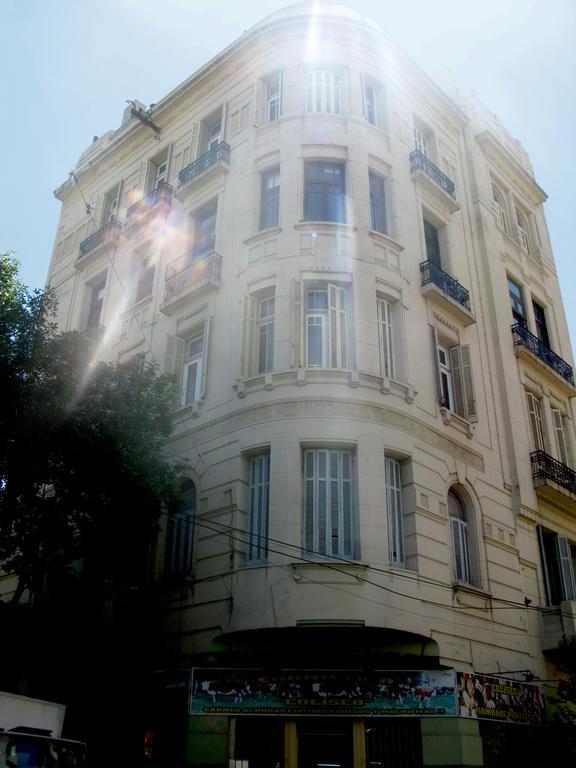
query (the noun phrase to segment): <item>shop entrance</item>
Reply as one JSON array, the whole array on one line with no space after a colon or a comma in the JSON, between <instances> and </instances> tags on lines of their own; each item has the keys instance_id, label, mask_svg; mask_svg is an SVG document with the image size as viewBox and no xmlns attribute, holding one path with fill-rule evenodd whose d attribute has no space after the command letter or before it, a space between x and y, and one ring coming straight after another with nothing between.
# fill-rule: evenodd
<instances>
[{"instance_id":1,"label":"shop entrance","mask_svg":"<svg viewBox=\"0 0 576 768\"><path fill-rule=\"evenodd\" d=\"M365 721L349 718L300 717L290 720L274 717L237 717L232 725L230 754L237 768L365 768L370 765L379 768L422 768L422 748L420 724L417 719L398 719L374 718Z\"/></svg>"}]
</instances>

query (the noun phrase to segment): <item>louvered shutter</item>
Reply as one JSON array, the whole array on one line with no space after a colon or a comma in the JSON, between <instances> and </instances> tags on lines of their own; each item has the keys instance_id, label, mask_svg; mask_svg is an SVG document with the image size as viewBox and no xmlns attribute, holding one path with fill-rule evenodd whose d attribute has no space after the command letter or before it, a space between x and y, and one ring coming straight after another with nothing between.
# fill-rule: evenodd
<instances>
[{"instance_id":1,"label":"louvered shutter","mask_svg":"<svg viewBox=\"0 0 576 768\"><path fill-rule=\"evenodd\" d=\"M165 372L175 374L177 385L177 396L176 400L177 406L181 404L182 377L185 343L183 339L167 334L164 367Z\"/></svg>"},{"instance_id":2,"label":"louvered shutter","mask_svg":"<svg viewBox=\"0 0 576 768\"><path fill-rule=\"evenodd\" d=\"M462 367L460 353L460 347L451 347L449 351L451 370L453 395L454 397L454 412L466 419L466 409L465 405L462 372Z\"/></svg>"},{"instance_id":3,"label":"louvered shutter","mask_svg":"<svg viewBox=\"0 0 576 768\"><path fill-rule=\"evenodd\" d=\"M404 545L403 514L401 492L401 484L400 465L397 460L386 458L385 463L386 499L388 524L389 556L391 563L400 564L404 564Z\"/></svg>"},{"instance_id":4,"label":"louvered shutter","mask_svg":"<svg viewBox=\"0 0 576 768\"><path fill-rule=\"evenodd\" d=\"M526 393L526 398L528 407L529 417L531 428L531 432L534 450L544 451L544 441L540 408L540 404L537 398L530 393Z\"/></svg>"},{"instance_id":5,"label":"louvered shutter","mask_svg":"<svg viewBox=\"0 0 576 768\"><path fill-rule=\"evenodd\" d=\"M209 345L211 325L211 317L206 317L204 321L203 346L202 351L202 360L201 383L199 397L200 400L204 399L206 395L207 374L208 366Z\"/></svg>"},{"instance_id":6,"label":"louvered shutter","mask_svg":"<svg viewBox=\"0 0 576 768\"><path fill-rule=\"evenodd\" d=\"M477 414L473 383L472 371L469 346L465 345L460 347L461 367L463 391L463 397L466 413L466 418L472 422L477 421Z\"/></svg>"},{"instance_id":7,"label":"louvered shutter","mask_svg":"<svg viewBox=\"0 0 576 768\"><path fill-rule=\"evenodd\" d=\"M329 311L328 335L329 361L329 367L336 368L345 368L349 367L349 357L348 324L346 298L346 289L342 287L328 284Z\"/></svg>"},{"instance_id":8,"label":"louvered shutter","mask_svg":"<svg viewBox=\"0 0 576 768\"><path fill-rule=\"evenodd\" d=\"M565 438L563 422L561 412L557 409L552 408L551 410L554 424L554 431L556 440L557 456L559 460L565 465L568 464L566 443Z\"/></svg>"},{"instance_id":9,"label":"louvered shutter","mask_svg":"<svg viewBox=\"0 0 576 768\"><path fill-rule=\"evenodd\" d=\"M304 543L308 556L313 556L315 549L314 535L316 526L315 521L315 462L316 452L313 450L306 450L304 454Z\"/></svg>"},{"instance_id":10,"label":"louvered shutter","mask_svg":"<svg viewBox=\"0 0 576 768\"><path fill-rule=\"evenodd\" d=\"M437 399L440 404L444 406L444 397L440 370L438 346L438 337L436 327L432 326L431 328L432 336L433 353L435 370L436 372Z\"/></svg>"},{"instance_id":11,"label":"louvered shutter","mask_svg":"<svg viewBox=\"0 0 576 768\"><path fill-rule=\"evenodd\" d=\"M294 279L292 282L292 338L291 342L292 352L292 368L302 368L302 362L302 281Z\"/></svg>"},{"instance_id":12,"label":"louvered shutter","mask_svg":"<svg viewBox=\"0 0 576 768\"><path fill-rule=\"evenodd\" d=\"M353 487L353 477L352 454L346 451L341 451L339 456L341 465L340 474L341 496L341 502L339 506L341 510L341 541L336 549L333 548L332 554L347 558L354 557L354 538L353 534L354 520Z\"/></svg>"},{"instance_id":13,"label":"louvered shutter","mask_svg":"<svg viewBox=\"0 0 576 768\"><path fill-rule=\"evenodd\" d=\"M254 346L256 338L256 321L257 299L249 294L244 297L243 308L242 341L240 366L242 377L248 377L252 375L254 371L254 367L255 353Z\"/></svg>"},{"instance_id":14,"label":"louvered shutter","mask_svg":"<svg viewBox=\"0 0 576 768\"><path fill-rule=\"evenodd\" d=\"M560 568L559 568L562 585L562 595L565 600L576 600L576 583L574 569L570 544L566 536L558 534L556 539L557 545L558 557Z\"/></svg>"}]
</instances>

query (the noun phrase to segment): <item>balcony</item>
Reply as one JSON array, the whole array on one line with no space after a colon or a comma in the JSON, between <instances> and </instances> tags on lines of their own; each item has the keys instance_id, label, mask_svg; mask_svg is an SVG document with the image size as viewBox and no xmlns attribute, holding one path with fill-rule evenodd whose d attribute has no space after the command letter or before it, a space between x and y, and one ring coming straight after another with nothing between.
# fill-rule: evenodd
<instances>
[{"instance_id":1,"label":"balcony","mask_svg":"<svg viewBox=\"0 0 576 768\"><path fill-rule=\"evenodd\" d=\"M101 227L89 237L82 241L80 244L78 256L76 260L76 266L80 269L86 268L100 253L108 248L113 248L117 245L122 228L122 224L117 219L111 219L108 223Z\"/></svg>"},{"instance_id":2,"label":"balcony","mask_svg":"<svg viewBox=\"0 0 576 768\"><path fill-rule=\"evenodd\" d=\"M517 323L512 326L514 345L517 356L523 356L538 363L541 368L552 374L555 381L564 384L567 396L572 396L576 395L574 376L572 367L558 355L541 342L539 338L530 333L523 324Z\"/></svg>"},{"instance_id":3,"label":"balcony","mask_svg":"<svg viewBox=\"0 0 576 768\"><path fill-rule=\"evenodd\" d=\"M124 225L125 230L130 229L133 234L138 228L148 222L153 215L160 213L165 215L171 206L172 202L173 192L172 186L166 183L162 183L142 199L127 209Z\"/></svg>"},{"instance_id":4,"label":"balcony","mask_svg":"<svg viewBox=\"0 0 576 768\"><path fill-rule=\"evenodd\" d=\"M452 213L459 210L460 206L456 198L454 182L447 176L428 158L419 150L415 150L409 155L412 179L416 182L422 184L423 188L430 193L446 207Z\"/></svg>"},{"instance_id":5,"label":"balcony","mask_svg":"<svg viewBox=\"0 0 576 768\"><path fill-rule=\"evenodd\" d=\"M475 318L471 310L469 292L456 280L444 271L433 262L428 260L420 263L422 294L435 303L442 309L452 315L465 327L474 323Z\"/></svg>"},{"instance_id":6,"label":"balcony","mask_svg":"<svg viewBox=\"0 0 576 768\"><path fill-rule=\"evenodd\" d=\"M178 179L178 187L175 195L181 200L185 198L194 187L196 181L205 176L218 171L227 172L229 167L230 147L226 142L221 142L217 145L180 171Z\"/></svg>"},{"instance_id":7,"label":"balcony","mask_svg":"<svg viewBox=\"0 0 576 768\"><path fill-rule=\"evenodd\" d=\"M530 454L534 485L538 496L544 499L571 511L576 512L576 472L543 451L535 451Z\"/></svg>"},{"instance_id":8,"label":"balcony","mask_svg":"<svg viewBox=\"0 0 576 768\"><path fill-rule=\"evenodd\" d=\"M211 248L200 253L195 249L186 253L172 262L167 267L164 297L161 311L169 317L176 309L187 301L189 297L207 289L219 287L220 283L222 257Z\"/></svg>"}]
</instances>

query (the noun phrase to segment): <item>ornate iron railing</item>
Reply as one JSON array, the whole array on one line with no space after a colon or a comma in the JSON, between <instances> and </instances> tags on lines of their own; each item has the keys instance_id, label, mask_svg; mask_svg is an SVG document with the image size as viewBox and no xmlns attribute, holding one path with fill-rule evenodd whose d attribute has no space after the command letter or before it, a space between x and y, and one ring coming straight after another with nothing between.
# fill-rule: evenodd
<instances>
[{"instance_id":1,"label":"ornate iron railing","mask_svg":"<svg viewBox=\"0 0 576 768\"><path fill-rule=\"evenodd\" d=\"M210 283L218 285L220 280L222 257L213 251L200 256L191 251L180 257L166 267L166 277L164 303L167 303L190 289L197 288Z\"/></svg>"},{"instance_id":2,"label":"ornate iron railing","mask_svg":"<svg viewBox=\"0 0 576 768\"><path fill-rule=\"evenodd\" d=\"M422 286L431 283L435 284L444 293L470 311L470 299L469 292L456 280L431 261L425 261L420 264L420 269L422 281Z\"/></svg>"},{"instance_id":3,"label":"ornate iron railing","mask_svg":"<svg viewBox=\"0 0 576 768\"><path fill-rule=\"evenodd\" d=\"M543 478L551 480L571 492L576 494L576 472L567 466L557 460L545 452L540 450L531 453L532 476L534 480Z\"/></svg>"},{"instance_id":4,"label":"ornate iron railing","mask_svg":"<svg viewBox=\"0 0 576 768\"><path fill-rule=\"evenodd\" d=\"M106 242L110 242L119 234L122 229L122 224L114 218L80 243L78 259L82 258L87 254Z\"/></svg>"},{"instance_id":5,"label":"ornate iron railing","mask_svg":"<svg viewBox=\"0 0 576 768\"><path fill-rule=\"evenodd\" d=\"M572 385L575 385L573 370L571 366L557 354L550 349L537 337L530 333L526 327L519 323L512 325L512 331L515 347L521 346L526 348Z\"/></svg>"},{"instance_id":6,"label":"ornate iron railing","mask_svg":"<svg viewBox=\"0 0 576 768\"><path fill-rule=\"evenodd\" d=\"M430 160L419 150L414 150L409 156L411 167L411 171L421 170L425 173L449 195L455 199L455 186L453 181L447 176Z\"/></svg>"},{"instance_id":7,"label":"ornate iron railing","mask_svg":"<svg viewBox=\"0 0 576 768\"><path fill-rule=\"evenodd\" d=\"M230 150L230 146L224 142L220 142L219 144L201 156L196 160L184 168L179 174L179 188L182 188L204 171L220 161L229 162Z\"/></svg>"},{"instance_id":8,"label":"ornate iron railing","mask_svg":"<svg viewBox=\"0 0 576 768\"><path fill-rule=\"evenodd\" d=\"M166 183L161 184L127 210L124 225L130 226L136 223L157 205L163 204L170 206L172 201L173 191L172 186Z\"/></svg>"}]
</instances>

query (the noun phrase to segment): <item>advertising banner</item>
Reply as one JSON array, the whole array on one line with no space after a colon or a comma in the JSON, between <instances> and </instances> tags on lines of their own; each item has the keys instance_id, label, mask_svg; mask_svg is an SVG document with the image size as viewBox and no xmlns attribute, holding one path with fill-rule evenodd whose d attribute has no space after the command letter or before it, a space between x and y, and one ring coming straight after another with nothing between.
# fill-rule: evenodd
<instances>
[{"instance_id":1,"label":"advertising banner","mask_svg":"<svg viewBox=\"0 0 576 768\"><path fill-rule=\"evenodd\" d=\"M458 713L460 717L487 719L508 722L532 724L544 724L544 690L542 686L489 676L457 672L458 700Z\"/></svg>"},{"instance_id":2,"label":"advertising banner","mask_svg":"<svg viewBox=\"0 0 576 768\"><path fill-rule=\"evenodd\" d=\"M368 717L396 716L456 716L455 676L452 670L384 671L355 672L351 671L288 671L272 672L264 670L226 669L205 669L195 668L192 675L190 713L200 715L216 714L253 715L307 715Z\"/></svg>"}]
</instances>

